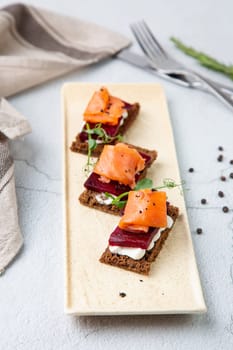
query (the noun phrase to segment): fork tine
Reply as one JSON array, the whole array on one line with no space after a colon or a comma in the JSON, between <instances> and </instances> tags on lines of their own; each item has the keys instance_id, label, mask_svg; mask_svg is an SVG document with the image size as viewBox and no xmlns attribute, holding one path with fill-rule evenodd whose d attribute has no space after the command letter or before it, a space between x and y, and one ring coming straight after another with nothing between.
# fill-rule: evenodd
<instances>
[{"instance_id":1,"label":"fork tine","mask_svg":"<svg viewBox=\"0 0 233 350\"><path fill-rule=\"evenodd\" d=\"M166 52L155 37L153 33L147 24L144 20L142 20L142 24L150 37L152 41L164 56L166 57L168 56Z\"/></svg>"},{"instance_id":2,"label":"fork tine","mask_svg":"<svg viewBox=\"0 0 233 350\"><path fill-rule=\"evenodd\" d=\"M144 21L140 21L139 23L138 21L138 26L139 26L142 33L143 33L144 39L145 37L148 43L149 43L150 49L155 57L160 56L165 57L165 55L163 51L157 45L154 41L154 38L152 36L150 31L149 31L147 26L146 26Z\"/></svg>"},{"instance_id":3,"label":"fork tine","mask_svg":"<svg viewBox=\"0 0 233 350\"><path fill-rule=\"evenodd\" d=\"M149 57L152 61L153 59L155 54L154 53L152 49L151 51L151 46L144 34L141 30L140 25L139 27L138 23L134 23L136 24L131 24L131 28L134 35L139 45L147 57Z\"/></svg>"},{"instance_id":4,"label":"fork tine","mask_svg":"<svg viewBox=\"0 0 233 350\"><path fill-rule=\"evenodd\" d=\"M131 29L136 39L136 40L141 48L142 50L145 54L145 55L149 54L146 52L148 51L144 49L144 45L141 44L140 36L139 35L135 24L130 24Z\"/></svg>"}]
</instances>

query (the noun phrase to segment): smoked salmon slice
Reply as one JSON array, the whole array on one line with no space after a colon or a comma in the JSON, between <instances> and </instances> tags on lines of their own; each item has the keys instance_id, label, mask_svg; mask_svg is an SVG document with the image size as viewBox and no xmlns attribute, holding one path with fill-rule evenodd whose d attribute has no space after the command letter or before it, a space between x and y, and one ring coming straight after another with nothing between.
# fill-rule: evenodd
<instances>
[{"instance_id":1,"label":"smoked salmon slice","mask_svg":"<svg viewBox=\"0 0 233 350\"><path fill-rule=\"evenodd\" d=\"M162 191L154 191L147 189L136 191L130 191L128 196L128 200L125 209L124 214L121 219L118 226L122 229L128 231L133 231L148 232L149 227L157 227L159 228L167 226L167 214L166 197L166 193Z\"/></svg>"},{"instance_id":2,"label":"smoked salmon slice","mask_svg":"<svg viewBox=\"0 0 233 350\"><path fill-rule=\"evenodd\" d=\"M145 160L136 149L130 147L123 143L119 143L115 145L105 145L100 157L97 163L94 168L93 172L101 176L100 180L104 182L108 182L112 180L118 181L120 184L127 185L132 189L135 187L135 176L138 172L142 171L145 167Z\"/></svg>"},{"instance_id":3,"label":"smoked salmon slice","mask_svg":"<svg viewBox=\"0 0 233 350\"><path fill-rule=\"evenodd\" d=\"M125 106L124 102L118 98L111 96L106 88L102 87L100 90L95 92L90 100L84 113L84 121L91 123L99 123L111 125L117 125L125 110L124 106Z\"/></svg>"}]
</instances>

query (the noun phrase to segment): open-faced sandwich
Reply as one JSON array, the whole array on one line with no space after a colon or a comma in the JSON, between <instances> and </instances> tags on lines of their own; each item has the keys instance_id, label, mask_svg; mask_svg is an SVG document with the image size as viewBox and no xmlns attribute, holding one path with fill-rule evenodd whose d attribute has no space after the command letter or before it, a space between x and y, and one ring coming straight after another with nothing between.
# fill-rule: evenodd
<instances>
[{"instance_id":1,"label":"open-faced sandwich","mask_svg":"<svg viewBox=\"0 0 233 350\"><path fill-rule=\"evenodd\" d=\"M149 168L157 156L157 152L145 149L135 146L123 143L118 143L115 145L105 145L101 154L93 170L93 171L84 183L85 191L79 196L80 203L89 207L113 214L118 215L122 213L122 208L114 204L114 199L119 196L135 188L138 182L145 177L147 169Z\"/></svg>"},{"instance_id":2,"label":"open-faced sandwich","mask_svg":"<svg viewBox=\"0 0 233 350\"><path fill-rule=\"evenodd\" d=\"M169 204L166 199L166 192L160 191L154 191L150 189L143 189L136 191L130 191L128 197L127 203L125 207L124 214L121 218L119 223L115 230L111 233L109 240L109 244L107 248L100 258L100 262L142 274L148 275L152 263L158 255L162 248L163 244L172 228L178 216L179 209Z\"/></svg>"},{"instance_id":3,"label":"open-faced sandwich","mask_svg":"<svg viewBox=\"0 0 233 350\"><path fill-rule=\"evenodd\" d=\"M103 87L94 93L84 112L84 125L80 133L78 134L70 147L72 151L87 154L88 152L88 135L91 135L92 139L96 140L95 147L92 151L92 156L98 156L106 143L111 144L115 144L129 127L138 115L140 106L139 103L135 103L131 104L111 95L105 87Z\"/></svg>"}]
</instances>

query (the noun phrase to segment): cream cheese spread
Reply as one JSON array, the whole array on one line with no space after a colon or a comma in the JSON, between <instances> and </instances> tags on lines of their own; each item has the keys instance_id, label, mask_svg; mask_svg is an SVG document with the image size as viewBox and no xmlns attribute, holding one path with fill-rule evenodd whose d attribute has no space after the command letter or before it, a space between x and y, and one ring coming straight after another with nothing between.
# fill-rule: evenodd
<instances>
[{"instance_id":1,"label":"cream cheese spread","mask_svg":"<svg viewBox=\"0 0 233 350\"><path fill-rule=\"evenodd\" d=\"M110 205L112 202L112 198L110 198L105 195L105 193L99 193L101 194L97 194L95 198L96 198L97 202L102 205ZM117 196L111 195L115 198Z\"/></svg>"},{"instance_id":2,"label":"cream cheese spread","mask_svg":"<svg viewBox=\"0 0 233 350\"><path fill-rule=\"evenodd\" d=\"M140 248L127 247L117 246L109 246L109 250L114 254L125 255L135 260L139 260L140 259L145 255L146 251L150 251L154 246L154 243L160 238L161 234L166 228L160 228L153 238L147 250ZM169 216L167 216L167 228L171 228L173 224L173 219Z\"/></svg>"}]
</instances>

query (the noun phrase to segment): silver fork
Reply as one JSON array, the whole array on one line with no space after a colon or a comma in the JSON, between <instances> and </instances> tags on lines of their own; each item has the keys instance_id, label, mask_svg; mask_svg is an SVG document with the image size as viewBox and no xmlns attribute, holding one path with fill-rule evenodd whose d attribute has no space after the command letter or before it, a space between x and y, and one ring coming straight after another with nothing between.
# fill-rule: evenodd
<instances>
[{"instance_id":1,"label":"silver fork","mask_svg":"<svg viewBox=\"0 0 233 350\"><path fill-rule=\"evenodd\" d=\"M136 39L141 48L147 57L152 67L162 74L185 75L188 79L192 87L196 88L205 87L207 91L211 93L218 98L228 106L233 109L233 100L229 94L219 88L220 87L209 79L205 77L200 74L189 69L179 62L171 57L164 49L160 44L150 29L144 21L140 21L131 25L131 28Z\"/></svg>"}]
</instances>

